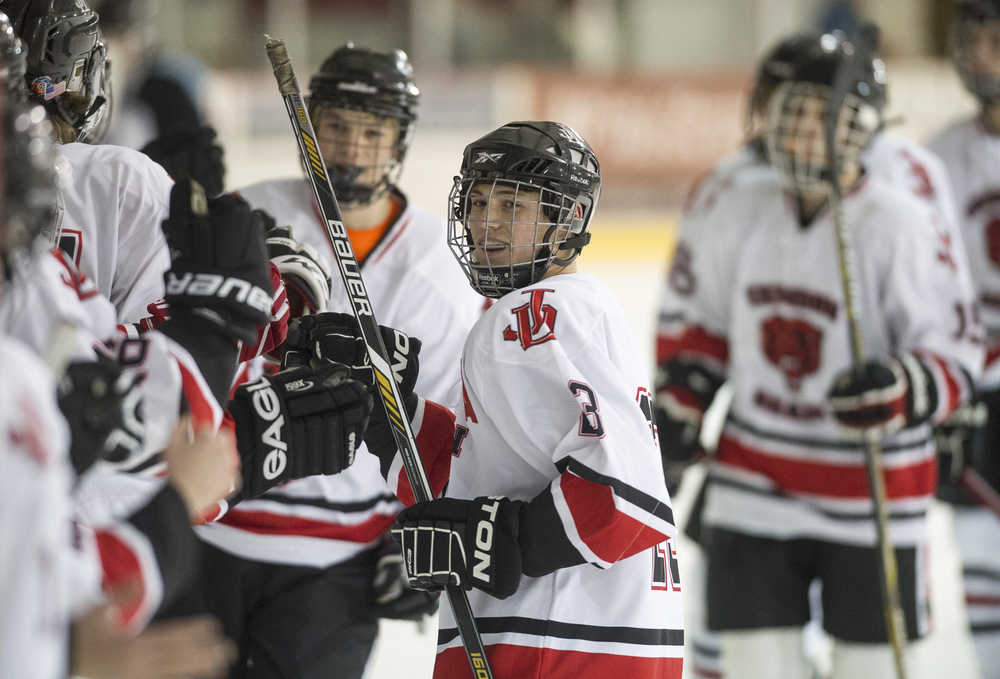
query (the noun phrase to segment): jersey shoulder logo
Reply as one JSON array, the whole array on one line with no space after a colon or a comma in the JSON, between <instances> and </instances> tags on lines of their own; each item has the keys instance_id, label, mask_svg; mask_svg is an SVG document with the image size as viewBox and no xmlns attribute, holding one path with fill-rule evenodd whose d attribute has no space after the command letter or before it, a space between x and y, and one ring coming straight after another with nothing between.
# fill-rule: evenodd
<instances>
[{"instance_id":1,"label":"jersey shoulder logo","mask_svg":"<svg viewBox=\"0 0 1000 679\"><path fill-rule=\"evenodd\" d=\"M818 370L820 363L822 331L806 321L799 319L790 319L775 315L765 320L761 326L762 349L767 360L785 375L789 388L794 391L800 390L802 379Z\"/></svg>"},{"instance_id":2,"label":"jersey shoulder logo","mask_svg":"<svg viewBox=\"0 0 1000 679\"><path fill-rule=\"evenodd\" d=\"M552 306L543 302L545 293L550 292L554 293L553 289L534 289L521 292L529 296L529 301L523 305L511 310L515 318L515 322L503 329L503 340L508 341L519 341L522 349L526 351L530 348L548 341L555 339L555 325L557 310Z\"/></svg>"}]
</instances>

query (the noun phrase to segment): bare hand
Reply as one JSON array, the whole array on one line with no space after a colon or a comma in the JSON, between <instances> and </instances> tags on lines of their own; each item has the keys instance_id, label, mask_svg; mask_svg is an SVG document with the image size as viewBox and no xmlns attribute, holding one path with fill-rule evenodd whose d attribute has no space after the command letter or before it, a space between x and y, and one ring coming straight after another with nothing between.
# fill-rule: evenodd
<instances>
[{"instance_id":1,"label":"bare hand","mask_svg":"<svg viewBox=\"0 0 1000 679\"><path fill-rule=\"evenodd\" d=\"M162 679L182 677L221 677L236 655L234 644L222 635L219 623L208 615L167 621L153 624L137 637L131 639L115 621L114 603L98 607L74 623L72 629L72 674L91 679Z\"/></svg>"},{"instance_id":2,"label":"bare hand","mask_svg":"<svg viewBox=\"0 0 1000 679\"><path fill-rule=\"evenodd\" d=\"M230 432L221 429L217 434L206 428L196 430L192 441L189 436L190 418L182 418L175 429L165 453L168 475L187 505L192 520L198 519L218 501L238 489L240 484L239 461L234 438Z\"/></svg>"}]
</instances>

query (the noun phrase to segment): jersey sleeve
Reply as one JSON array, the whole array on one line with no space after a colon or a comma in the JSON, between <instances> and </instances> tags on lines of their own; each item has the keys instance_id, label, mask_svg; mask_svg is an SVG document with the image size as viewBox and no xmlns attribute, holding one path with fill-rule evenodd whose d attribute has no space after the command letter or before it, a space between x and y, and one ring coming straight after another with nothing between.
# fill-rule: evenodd
<instances>
[{"instance_id":1,"label":"jersey sleeve","mask_svg":"<svg viewBox=\"0 0 1000 679\"><path fill-rule=\"evenodd\" d=\"M732 217L727 183L722 178L709 178L696 190L680 223L678 240L661 297L656 336L656 362L659 367L672 360L693 362L721 379L725 374L728 362L729 290L733 264L725 246L737 224L727 224L727 216Z\"/></svg>"},{"instance_id":2,"label":"jersey sleeve","mask_svg":"<svg viewBox=\"0 0 1000 679\"><path fill-rule=\"evenodd\" d=\"M441 496L449 478L454 445L456 438L455 415L450 409L437 403L418 398L418 403L411 420L411 426L419 455L430 486L433 498ZM406 506L412 506L416 501L412 486L405 470L400 452L396 452L392 458L382 463L383 474L392 487L400 501Z\"/></svg>"},{"instance_id":3,"label":"jersey sleeve","mask_svg":"<svg viewBox=\"0 0 1000 679\"><path fill-rule=\"evenodd\" d=\"M899 237L886 249L890 254L887 278L879 288L884 296L881 307L888 322L895 350L911 352L920 358L933 377L939 405L931 419L938 424L972 395L972 386L980 375L984 358L983 331L979 321L969 266L964 252L954 244L940 228L934 226L933 217L915 210L902 212L908 222L907 227L896 231L906 237Z\"/></svg>"},{"instance_id":4,"label":"jersey sleeve","mask_svg":"<svg viewBox=\"0 0 1000 679\"><path fill-rule=\"evenodd\" d=\"M551 481L532 504L548 505L550 496L552 510L531 514L548 523L554 551L552 565L571 565L574 561L563 545L570 544L583 561L605 568L677 534L665 484L659 451L649 414L648 391L616 370L599 338L605 330L597 328L573 328L566 322L559 331L581 338L594 337L593 341L547 341L522 351L515 346L502 353L509 361L478 347L466 346L465 377L475 410L501 426L505 444ZM572 355L567 354L566 346L577 346Z\"/></svg>"},{"instance_id":5,"label":"jersey sleeve","mask_svg":"<svg viewBox=\"0 0 1000 679\"><path fill-rule=\"evenodd\" d=\"M146 305L162 298L164 293L163 274L170 266L169 250L161 226L169 212L169 196L173 182L162 168L142 153L131 152L120 159L121 178L118 189L119 239L110 299L118 311L118 320L123 323L136 322L146 315Z\"/></svg>"}]
</instances>

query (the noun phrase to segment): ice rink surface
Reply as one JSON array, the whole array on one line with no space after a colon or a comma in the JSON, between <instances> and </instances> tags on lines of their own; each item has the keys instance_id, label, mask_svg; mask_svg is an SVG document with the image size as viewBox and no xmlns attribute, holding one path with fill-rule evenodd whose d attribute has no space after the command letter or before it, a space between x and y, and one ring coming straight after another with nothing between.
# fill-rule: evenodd
<instances>
[{"instance_id":1,"label":"ice rink surface","mask_svg":"<svg viewBox=\"0 0 1000 679\"><path fill-rule=\"evenodd\" d=\"M658 230L646 223L639 226L631 223L626 226L609 227L609 232L596 229L593 244L580 261L582 269L596 275L618 295L640 349L652 358L656 310L671 242L669 223L662 224ZM951 527L951 512L945 505L935 504L930 516L930 578L933 624L933 632L927 639L913 647L914 661L909 669L909 679L925 679L944 677L951 679L979 679L971 643L964 623L964 612L959 584L959 568ZM367 679L386 679L404 676L410 679L423 679L431 676L436 626L432 620L421 630L414 624L390 621L383 623L383 632L373 658ZM685 482L674 501L678 516L683 521L691 501L693 483ZM679 553L683 583L688 569L698 567L695 558L685 560L685 555L694 548L682 537Z\"/></svg>"}]
</instances>

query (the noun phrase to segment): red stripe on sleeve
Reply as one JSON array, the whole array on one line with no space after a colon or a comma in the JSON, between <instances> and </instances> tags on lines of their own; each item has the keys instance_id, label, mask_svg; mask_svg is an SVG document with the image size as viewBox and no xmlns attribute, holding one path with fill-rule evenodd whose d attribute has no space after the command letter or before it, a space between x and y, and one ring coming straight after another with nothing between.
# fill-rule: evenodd
<instances>
[{"instance_id":1,"label":"red stripe on sleeve","mask_svg":"<svg viewBox=\"0 0 1000 679\"><path fill-rule=\"evenodd\" d=\"M585 544L601 559L610 563L626 558L666 540L666 536L632 517L619 511L615 506L612 488L608 486L583 479L567 471L562 474L560 486L571 513L578 533Z\"/></svg>"},{"instance_id":2,"label":"red stripe on sleeve","mask_svg":"<svg viewBox=\"0 0 1000 679\"><path fill-rule=\"evenodd\" d=\"M494 644L486 647L487 659L495 677L544 677L548 679L577 679L581 677L617 677L621 679L682 679L683 658L655 658L528 647L509 644ZM442 650L437 654L433 674L433 679L468 679L472 676L468 660L463 647L457 646Z\"/></svg>"},{"instance_id":3,"label":"red stripe on sleeve","mask_svg":"<svg viewBox=\"0 0 1000 679\"><path fill-rule=\"evenodd\" d=\"M177 359L177 364L181 374L183 393L189 405L193 422L196 427L210 427L215 430L220 408L211 393L202 389L203 384L183 362Z\"/></svg>"},{"instance_id":4,"label":"red stripe on sleeve","mask_svg":"<svg viewBox=\"0 0 1000 679\"><path fill-rule=\"evenodd\" d=\"M147 581L138 556L129 544L113 533L97 530L95 534L103 573L103 586L106 590L126 585L137 588L134 598L118 607L121 615L120 623L127 627L139 614L148 592Z\"/></svg>"},{"instance_id":5,"label":"red stripe on sleeve","mask_svg":"<svg viewBox=\"0 0 1000 679\"><path fill-rule=\"evenodd\" d=\"M415 441L434 497L439 497L449 479L452 451L455 434L455 415L448 408L428 400L424 402L424 411L420 430L415 435ZM397 485L397 497L406 507L415 504L416 500L404 469L399 474Z\"/></svg>"},{"instance_id":6,"label":"red stripe on sleeve","mask_svg":"<svg viewBox=\"0 0 1000 679\"><path fill-rule=\"evenodd\" d=\"M683 332L677 335L660 332L657 337L656 358L658 365L682 353L693 354L699 354L724 364L728 363L728 342L726 338L710 332L701 326L692 325L685 328Z\"/></svg>"},{"instance_id":7,"label":"red stripe on sleeve","mask_svg":"<svg viewBox=\"0 0 1000 679\"><path fill-rule=\"evenodd\" d=\"M950 363L936 354L927 353L926 356L933 360L943 374L945 381L947 390L946 397L945 410L939 417L941 421L951 414L959 405L961 396L961 390L959 381Z\"/></svg>"}]
</instances>

